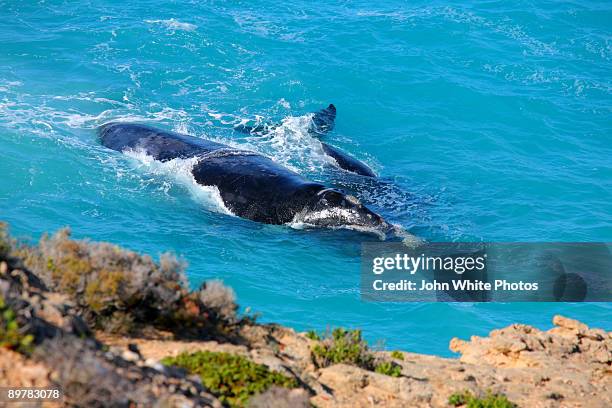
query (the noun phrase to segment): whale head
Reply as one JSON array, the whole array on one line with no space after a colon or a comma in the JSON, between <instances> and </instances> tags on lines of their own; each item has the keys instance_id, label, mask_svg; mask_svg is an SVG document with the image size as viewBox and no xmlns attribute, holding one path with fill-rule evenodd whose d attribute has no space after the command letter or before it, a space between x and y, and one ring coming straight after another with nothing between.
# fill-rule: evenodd
<instances>
[{"instance_id":1,"label":"whale head","mask_svg":"<svg viewBox=\"0 0 612 408\"><path fill-rule=\"evenodd\" d=\"M320 227L353 229L354 230L376 234L383 240L394 235L397 228L383 219L382 217L369 209L353 196L345 194L335 189L323 189L317 193L315 198L306 208L301 221L307 224Z\"/></svg>"}]
</instances>

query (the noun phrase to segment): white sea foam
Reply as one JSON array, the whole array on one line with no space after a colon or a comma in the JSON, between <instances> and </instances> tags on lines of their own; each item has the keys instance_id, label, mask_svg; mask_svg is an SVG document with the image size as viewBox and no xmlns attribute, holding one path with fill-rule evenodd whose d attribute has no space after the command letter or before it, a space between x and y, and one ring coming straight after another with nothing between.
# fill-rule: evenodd
<instances>
[{"instance_id":1,"label":"white sea foam","mask_svg":"<svg viewBox=\"0 0 612 408\"><path fill-rule=\"evenodd\" d=\"M283 98L281 98L277 103L281 106L286 109L290 109L291 107L290 103L286 100Z\"/></svg>"},{"instance_id":2,"label":"white sea foam","mask_svg":"<svg viewBox=\"0 0 612 408\"><path fill-rule=\"evenodd\" d=\"M165 162L161 162L156 160L142 150L127 150L124 153L135 160L137 166L140 170L158 177L164 177L171 182L186 188L195 200L199 203L201 203L209 210L229 215L234 215L225 205L221 197L219 189L215 186L203 186L197 183L192 174L193 166L198 162L199 158L179 159L175 159ZM168 189L172 185L167 185Z\"/></svg>"},{"instance_id":3,"label":"white sea foam","mask_svg":"<svg viewBox=\"0 0 612 408\"><path fill-rule=\"evenodd\" d=\"M527 34L521 26L503 21L493 21L478 15L472 12L466 11L448 6L441 9L441 15L445 18L454 22L482 27L491 30L515 41L519 44L527 49L531 54L540 56L545 55L553 55L559 52L553 45L539 40Z\"/></svg>"},{"instance_id":4,"label":"white sea foam","mask_svg":"<svg viewBox=\"0 0 612 408\"><path fill-rule=\"evenodd\" d=\"M197 25L189 23L181 22L172 18L171 19L157 20L145 20L146 23L151 24L159 24L173 31L194 31L198 28Z\"/></svg>"},{"instance_id":5,"label":"white sea foam","mask_svg":"<svg viewBox=\"0 0 612 408\"><path fill-rule=\"evenodd\" d=\"M266 140L257 140L257 144L264 149L266 153L282 164L295 170L305 170L316 173L322 171L327 165L336 163L332 158L326 155L319 140L311 136L308 130L312 122L312 114L301 116L290 116L283 119L280 125L272 129Z\"/></svg>"},{"instance_id":6,"label":"white sea foam","mask_svg":"<svg viewBox=\"0 0 612 408\"><path fill-rule=\"evenodd\" d=\"M277 125L262 116L255 115L255 119L228 113L210 111L206 114L223 126L232 125L230 126L247 125L255 127L264 124L270 124L266 132L257 132L243 138L238 142L234 139L217 141L239 148L245 148L270 157L278 163L299 173L309 176L320 175L328 171L330 165L340 168L336 160L325 153L321 141L312 135L309 130L313 124L313 113L300 116L287 116ZM288 109L291 105L282 97L277 104Z\"/></svg>"}]
</instances>

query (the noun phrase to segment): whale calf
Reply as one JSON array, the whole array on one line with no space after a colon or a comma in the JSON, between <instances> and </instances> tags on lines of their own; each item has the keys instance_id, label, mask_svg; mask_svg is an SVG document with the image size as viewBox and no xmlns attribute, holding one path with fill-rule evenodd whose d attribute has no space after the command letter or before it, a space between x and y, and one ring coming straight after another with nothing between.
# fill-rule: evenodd
<instances>
[{"instance_id":1,"label":"whale calf","mask_svg":"<svg viewBox=\"0 0 612 408\"><path fill-rule=\"evenodd\" d=\"M365 206L354 197L319 183L310 181L297 173L284 167L267 157L251 151L241 150L219 143L142 124L112 122L101 126L97 131L101 144L116 151L141 151L161 162L179 158L198 158L191 171L196 182L201 185L217 187L226 207L236 216L268 224L302 223L307 226L351 229L374 233L383 239L393 236L399 229Z\"/></svg>"},{"instance_id":2,"label":"whale calf","mask_svg":"<svg viewBox=\"0 0 612 408\"><path fill-rule=\"evenodd\" d=\"M334 159L338 166L342 169L362 176L371 177L376 177L376 175L366 164L337 148L319 140L323 149L324 153ZM308 130L310 134L319 139L334 128L336 113L336 107L331 103L327 108L317 111L312 114L312 120ZM266 135L280 125L278 124L260 124L256 126L250 126L241 124L234 127L234 130L244 133Z\"/></svg>"}]
</instances>

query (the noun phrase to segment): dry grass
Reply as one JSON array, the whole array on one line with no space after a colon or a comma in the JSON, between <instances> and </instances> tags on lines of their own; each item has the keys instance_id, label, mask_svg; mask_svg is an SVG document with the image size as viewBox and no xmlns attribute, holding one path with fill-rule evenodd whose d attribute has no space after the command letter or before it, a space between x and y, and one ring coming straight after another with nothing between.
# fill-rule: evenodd
<instances>
[{"instance_id":1,"label":"dry grass","mask_svg":"<svg viewBox=\"0 0 612 408\"><path fill-rule=\"evenodd\" d=\"M237 311L236 297L233 289L224 285L222 281L218 280L212 280L204 283L198 293L198 296L203 305L209 310L215 313L220 318L227 321L234 321L236 318L236 309Z\"/></svg>"}]
</instances>

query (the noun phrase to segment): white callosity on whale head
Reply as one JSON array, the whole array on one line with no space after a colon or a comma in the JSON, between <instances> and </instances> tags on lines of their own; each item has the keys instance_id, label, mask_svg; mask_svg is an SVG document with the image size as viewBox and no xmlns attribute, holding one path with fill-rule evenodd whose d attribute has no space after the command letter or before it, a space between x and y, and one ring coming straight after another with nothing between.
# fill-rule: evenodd
<instances>
[{"instance_id":1,"label":"white callosity on whale head","mask_svg":"<svg viewBox=\"0 0 612 408\"><path fill-rule=\"evenodd\" d=\"M323 227L334 229L347 229L376 235L380 240L393 239L401 239L404 244L408 246L418 244L420 240L398 225L391 224L365 206L354 196L346 195L335 189L323 189L317 193L318 200L306 206L301 212L297 214L289 225L294 228Z\"/></svg>"},{"instance_id":2,"label":"white callosity on whale head","mask_svg":"<svg viewBox=\"0 0 612 408\"><path fill-rule=\"evenodd\" d=\"M387 233L391 226L387 222L364 206L360 202L357 198L349 195L345 195L338 191L333 189L324 189L317 193L317 201L305 206L304 209L295 215L292 221L286 225L296 229L313 228L347 229L362 232L374 234L382 240L387 239Z\"/></svg>"},{"instance_id":3,"label":"white callosity on whale head","mask_svg":"<svg viewBox=\"0 0 612 408\"><path fill-rule=\"evenodd\" d=\"M357 216L356 211L340 208L333 208L316 211L312 211L306 208L296 215L293 220L286 225L295 229L319 228L324 227L332 229L344 229L373 234L383 241L387 238L386 234L378 228L355 224Z\"/></svg>"}]
</instances>

